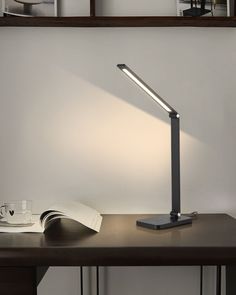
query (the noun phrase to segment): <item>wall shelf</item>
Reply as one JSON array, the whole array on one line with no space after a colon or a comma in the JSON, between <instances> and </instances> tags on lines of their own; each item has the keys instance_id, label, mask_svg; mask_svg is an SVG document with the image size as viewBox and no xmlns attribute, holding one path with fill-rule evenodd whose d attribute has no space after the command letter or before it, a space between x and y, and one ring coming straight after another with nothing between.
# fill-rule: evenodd
<instances>
[{"instance_id":1,"label":"wall shelf","mask_svg":"<svg viewBox=\"0 0 236 295\"><path fill-rule=\"evenodd\" d=\"M0 26L10 26L33 27L236 27L236 16L230 17L188 17L166 16L96 16L96 0L90 0L90 16L85 17L80 16L76 17L0 17ZM230 0L234 3L233 7L234 15L236 15L236 0Z\"/></svg>"},{"instance_id":2,"label":"wall shelf","mask_svg":"<svg viewBox=\"0 0 236 295\"><path fill-rule=\"evenodd\" d=\"M186 27L236 27L236 17L175 17L145 16L123 17L108 17L90 16L88 17L4 17L0 18L0 26L10 26L33 27ZM92 10L90 14L94 14L94 10Z\"/></svg>"}]
</instances>

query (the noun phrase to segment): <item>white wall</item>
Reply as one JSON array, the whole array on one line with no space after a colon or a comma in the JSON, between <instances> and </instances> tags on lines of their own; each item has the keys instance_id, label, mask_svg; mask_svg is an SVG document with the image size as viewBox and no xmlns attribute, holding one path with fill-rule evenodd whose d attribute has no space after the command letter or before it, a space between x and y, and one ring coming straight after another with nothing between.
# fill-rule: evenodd
<instances>
[{"instance_id":1,"label":"white wall","mask_svg":"<svg viewBox=\"0 0 236 295\"><path fill-rule=\"evenodd\" d=\"M81 1L75 0L57 0L58 8L58 15L61 16L86 16L90 15L90 0L79 0Z\"/></svg>"},{"instance_id":2,"label":"white wall","mask_svg":"<svg viewBox=\"0 0 236 295\"><path fill-rule=\"evenodd\" d=\"M130 1L122 0L97 0L96 3L96 14L100 16L114 16L124 15L128 16L143 15L158 15L165 16L176 15L177 11L176 0L148 0L144 1L140 0L128 0ZM64 16L88 16L90 13L90 0L69 0L57 0L59 11L59 15Z\"/></svg>"},{"instance_id":3,"label":"white wall","mask_svg":"<svg viewBox=\"0 0 236 295\"><path fill-rule=\"evenodd\" d=\"M107 16L116 15L114 16L122 15L130 16L139 15L159 15L163 16L165 15L169 16L172 15L176 15L177 11L176 4L176 0L148 0L144 1L140 0L100 0L96 2L97 6L97 15L109 15Z\"/></svg>"},{"instance_id":4,"label":"white wall","mask_svg":"<svg viewBox=\"0 0 236 295\"><path fill-rule=\"evenodd\" d=\"M137 88L114 66L118 63L126 63L181 113L182 211L187 212L195 210L202 212L225 212L236 215L235 148L236 140L234 134L236 126L235 115L236 29L184 28L103 28L99 29L73 28L0 28L0 47L1 57L0 80L1 97L0 118L1 150L0 189L1 199L29 198L35 200L35 211L39 211L51 201L63 199L79 199L105 213L151 213L170 212L170 160L169 121L168 116ZM105 294L154 294L158 288L160 295L171 293L197 295L199 279L197 267L182 268L142 268L134 269L112 268L105 269ZM52 268L39 287L39 294L78 294L78 269ZM213 294L213 280L206 287L207 295ZM208 269L208 277L212 278L214 270ZM170 279L178 282L177 291L175 284L169 284Z\"/></svg>"}]
</instances>

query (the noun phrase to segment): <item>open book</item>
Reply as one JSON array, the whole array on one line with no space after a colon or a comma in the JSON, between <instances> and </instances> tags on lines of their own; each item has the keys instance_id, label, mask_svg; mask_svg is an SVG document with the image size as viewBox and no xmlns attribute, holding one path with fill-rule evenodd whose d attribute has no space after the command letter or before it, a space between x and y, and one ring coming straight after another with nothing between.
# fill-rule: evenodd
<instances>
[{"instance_id":1,"label":"open book","mask_svg":"<svg viewBox=\"0 0 236 295\"><path fill-rule=\"evenodd\" d=\"M102 217L99 212L89 207L78 202L72 201L68 202L63 202L55 204L45 211L40 215L32 215L32 224L26 225L15 225L9 224L3 219L0 220L0 232L13 233L33 232L37 233L41 233L45 231L53 222L59 219L70 219L76 221L81 224L99 233L102 221Z\"/></svg>"}]
</instances>

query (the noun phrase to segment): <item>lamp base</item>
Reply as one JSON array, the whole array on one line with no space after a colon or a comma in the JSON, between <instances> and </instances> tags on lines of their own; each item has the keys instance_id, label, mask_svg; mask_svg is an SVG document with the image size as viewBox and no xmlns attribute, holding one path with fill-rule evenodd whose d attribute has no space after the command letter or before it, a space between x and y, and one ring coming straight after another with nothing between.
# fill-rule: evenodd
<instances>
[{"instance_id":1,"label":"lamp base","mask_svg":"<svg viewBox=\"0 0 236 295\"><path fill-rule=\"evenodd\" d=\"M191 217L183 216L178 217L176 220L172 219L170 215L160 215L158 216L146 219L137 220L136 222L137 226L139 226L151 229L157 230L161 229L165 229L174 227L187 224L191 224L192 223L192 219Z\"/></svg>"}]
</instances>

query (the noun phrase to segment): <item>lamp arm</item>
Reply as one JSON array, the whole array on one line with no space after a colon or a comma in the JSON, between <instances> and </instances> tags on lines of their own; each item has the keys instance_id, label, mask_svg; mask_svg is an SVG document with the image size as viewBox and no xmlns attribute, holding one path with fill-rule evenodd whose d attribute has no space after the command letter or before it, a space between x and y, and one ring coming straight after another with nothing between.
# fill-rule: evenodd
<instances>
[{"instance_id":1,"label":"lamp arm","mask_svg":"<svg viewBox=\"0 0 236 295\"><path fill-rule=\"evenodd\" d=\"M171 171L172 193L172 210L170 213L172 219L177 219L180 215L180 161L180 124L179 115L176 113L170 113L169 118L170 116L171 122Z\"/></svg>"}]
</instances>

